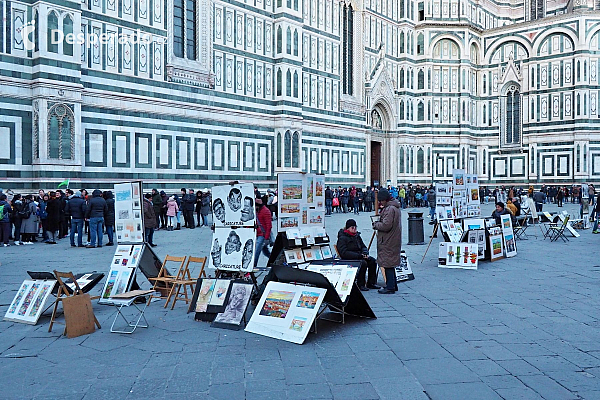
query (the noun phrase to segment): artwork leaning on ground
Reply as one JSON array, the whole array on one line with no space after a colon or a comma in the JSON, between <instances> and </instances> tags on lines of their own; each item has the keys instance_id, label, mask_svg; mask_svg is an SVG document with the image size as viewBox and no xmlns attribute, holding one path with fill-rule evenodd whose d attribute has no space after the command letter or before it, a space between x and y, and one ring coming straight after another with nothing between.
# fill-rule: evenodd
<instances>
[{"instance_id":1,"label":"artwork leaning on ground","mask_svg":"<svg viewBox=\"0 0 600 400\"><path fill-rule=\"evenodd\" d=\"M54 280L25 280L21 285L9 307L4 317L4 320L35 325L43 312L48 298L57 282Z\"/></svg>"},{"instance_id":2,"label":"artwork leaning on ground","mask_svg":"<svg viewBox=\"0 0 600 400\"><path fill-rule=\"evenodd\" d=\"M275 282L269 282L245 330L254 333L300 344L304 342L321 306L326 290L319 288Z\"/></svg>"}]
</instances>

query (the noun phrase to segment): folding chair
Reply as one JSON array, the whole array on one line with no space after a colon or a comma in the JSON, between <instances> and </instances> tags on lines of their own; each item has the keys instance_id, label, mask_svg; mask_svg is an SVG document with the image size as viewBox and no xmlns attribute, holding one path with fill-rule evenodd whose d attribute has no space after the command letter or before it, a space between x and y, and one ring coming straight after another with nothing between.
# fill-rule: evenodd
<instances>
[{"instance_id":1,"label":"folding chair","mask_svg":"<svg viewBox=\"0 0 600 400\"><path fill-rule=\"evenodd\" d=\"M195 257L189 256L185 265L177 274L176 278L172 282L172 286L169 292L165 306L166 308L172 297L173 299L171 310L174 308L176 301L180 299L185 301L187 305L192 300L191 298L195 290L195 285L198 279L202 278L206 278L206 274L204 270L207 258L205 257ZM194 280L191 278L191 274L189 268L189 263L197 263L201 264L200 271L198 278ZM190 289L190 297L188 297L187 290L188 285ZM183 292L181 297L180 295L180 291L183 286Z\"/></svg>"},{"instance_id":2,"label":"folding chair","mask_svg":"<svg viewBox=\"0 0 600 400\"><path fill-rule=\"evenodd\" d=\"M76 280L72 272L65 273L54 270L54 275L56 279L59 284L59 288L57 293L49 328L48 332L51 332L53 325L56 321L56 316L59 302L63 301L66 298L73 296L82 295L84 294ZM74 283L75 289L71 291L69 289L63 280L64 279L69 279ZM98 321L94 315L94 321L98 328L101 329L101 326ZM67 334L67 329L65 324L65 328L63 332L63 336Z\"/></svg>"},{"instance_id":3,"label":"folding chair","mask_svg":"<svg viewBox=\"0 0 600 400\"><path fill-rule=\"evenodd\" d=\"M562 224L555 223L551 223L548 230L549 233L548 237L550 237L551 242L555 241L559 238L561 238L564 242L568 242L568 238L564 235L564 232L568 225L569 220L569 216L566 216L563 221Z\"/></svg>"},{"instance_id":4,"label":"folding chair","mask_svg":"<svg viewBox=\"0 0 600 400\"><path fill-rule=\"evenodd\" d=\"M153 298L168 299L171 290L174 282L177 278L180 270L184 267L184 263L187 257L175 257L166 255L158 275L156 278L148 278L149 281L154 282L153 291L158 292L158 295L153 295L149 296L148 303L149 305ZM168 262L176 262L180 263L177 275L170 275L168 274L166 266ZM168 302L164 304L164 308L167 308Z\"/></svg>"}]
</instances>

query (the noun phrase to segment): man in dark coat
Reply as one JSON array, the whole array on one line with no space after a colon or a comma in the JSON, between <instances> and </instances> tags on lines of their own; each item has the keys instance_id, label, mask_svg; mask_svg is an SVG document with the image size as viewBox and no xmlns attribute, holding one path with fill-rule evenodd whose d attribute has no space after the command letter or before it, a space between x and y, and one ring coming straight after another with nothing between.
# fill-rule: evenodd
<instances>
[{"instance_id":1,"label":"man in dark coat","mask_svg":"<svg viewBox=\"0 0 600 400\"><path fill-rule=\"evenodd\" d=\"M107 211L104 216L104 220L106 228L106 232L108 237L108 241L107 246L111 246L115 243L113 241L114 237L115 215L115 202L114 197L112 191L105 191L103 196L107 204Z\"/></svg>"},{"instance_id":2,"label":"man in dark coat","mask_svg":"<svg viewBox=\"0 0 600 400\"><path fill-rule=\"evenodd\" d=\"M377 199L382 207L379 220L373 223L373 229L377 231L377 262L380 267L384 268L386 281L386 287L377 291L382 294L391 294L398 290L396 280L395 267L400 266L401 258L402 230L400 204L396 199L392 198L388 190L382 188L377 195Z\"/></svg>"},{"instance_id":3,"label":"man in dark coat","mask_svg":"<svg viewBox=\"0 0 600 400\"><path fill-rule=\"evenodd\" d=\"M69 199L66 206L65 211L71 215L71 220L70 243L72 247L75 247L75 235L77 232L77 247L84 247L82 239L83 237L83 231L85 214L87 207L85 200L81 196L81 192L77 190Z\"/></svg>"},{"instance_id":4,"label":"man in dark coat","mask_svg":"<svg viewBox=\"0 0 600 400\"><path fill-rule=\"evenodd\" d=\"M331 190L329 186L327 186L325 192L325 201L326 211L326 215L331 215L332 211L333 192Z\"/></svg>"},{"instance_id":5,"label":"man in dark coat","mask_svg":"<svg viewBox=\"0 0 600 400\"><path fill-rule=\"evenodd\" d=\"M187 228L193 229L195 228L194 213L195 206L196 202L196 196L193 189L189 189L189 193L185 194L182 200L182 206L184 217L185 224ZM185 189L182 189L182 192L185 192Z\"/></svg>"},{"instance_id":6,"label":"man in dark coat","mask_svg":"<svg viewBox=\"0 0 600 400\"><path fill-rule=\"evenodd\" d=\"M143 203L143 215L144 221L146 242L153 247L157 246L153 242L154 229L158 226L153 204L152 200L154 196L148 192L145 196Z\"/></svg>"},{"instance_id":7,"label":"man in dark coat","mask_svg":"<svg viewBox=\"0 0 600 400\"><path fill-rule=\"evenodd\" d=\"M52 191L51 190L49 199L46 208L47 217L46 220L46 225L48 240L46 243L51 244L57 244L56 240L58 239L58 233L60 225L61 201L60 199L56 197L56 192Z\"/></svg>"},{"instance_id":8,"label":"man in dark coat","mask_svg":"<svg viewBox=\"0 0 600 400\"><path fill-rule=\"evenodd\" d=\"M160 229L160 216L162 208L163 202L162 198L160 194L156 188L155 188L153 189L152 190L152 203L153 205L156 218L156 230Z\"/></svg>"},{"instance_id":9,"label":"man in dark coat","mask_svg":"<svg viewBox=\"0 0 600 400\"><path fill-rule=\"evenodd\" d=\"M90 233L91 238L90 245L86 246L88 248L96 248L96 238L98 241L98 247L102 247L104 216L108 211L108 207L106 202L102 195L102 193L98 188L92 192L92 198L89 202L86 212L86 217L89 221Z\"/></svg>"},{"instance_id":10,"label":"man in dark coat","mask_svg":"<svg viewBox=\"0 0 600 400\"><path fill-rule=\"evenodd\" d=\"M360 291L367 291L370 289L379 289L380 287L376 285L377 273L376 269L377 265L376 260L368 255L368 250L363 241L357 229L356 221L353 218L346 221L345 229L341 229L338 233L337 250L342 260L360 260L361 264L356 278ZM368 281L366 281L366 275L368 269Z\"/></svg>"}]
</instances>

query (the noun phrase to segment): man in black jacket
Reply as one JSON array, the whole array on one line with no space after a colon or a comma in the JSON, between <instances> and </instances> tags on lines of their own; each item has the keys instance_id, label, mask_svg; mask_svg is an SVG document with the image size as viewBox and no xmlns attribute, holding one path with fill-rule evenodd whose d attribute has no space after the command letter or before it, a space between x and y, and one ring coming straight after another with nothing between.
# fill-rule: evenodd
<instances>
[{"instance_id":1,"label":"man in black jacket","mask_svg":"<svg viewBox=\"0 0 600 400\"><path fill-rule=\"evenodd\" d=\"M331 215L332 213L332 209L333 193L330 188L331 187L327 186L325 192L325 201L326 211L326 215Z\"/></svg>"},{"instance_id":2,"label":"man in black jacket","mask_svg":"<svg viewBox=\"0 0 600 400\"><path fill-rule=\"evenodd\" d=\"M184 195L182 199L182 206L184 217L185 224L187 228L194 229L195 227L194 215L194 210L196 201L196 197L193 189L189 189L189 193ZM185 193L185 189L182 189L182 193Z\"/></svg>"},{"instance_id":3,"label":"man in black jacket","mask_svg":"<svg viewBox=\"0 0 600 400\"><path fill-rule=\"evenodd\" d=\"M68 213L71 217L71 221L70 242L72 247L75 247L75 234L77 234L78 247L84 247L82 240L83 236L83 229L86 210L86 202L81 196L81 192L77 190L69 199L65 208L65 213Z\"/></svg>"},{"instance_id":4,"label":"man in black jacket","mask_svg":"<svg viewBox=\"0 0 600 400\"><path fill-rule=\"evenodd\" d=\"M340 230L338 234L337 249L341 259L348 260L360 260L361 264L356 278L360 291L367 291L370 289L379 289L380 287L376 285L376 271L377 265L376 260L368 255L368 250L363 241L357 229L356 221L353 218L346 221L345 229ZM368 268L368 282L366 285L366 274Z\"/></svg>"},{"instance_id":5,"label":"man in black jacket","mask_svg":"<svg viewBox=\"0 0 600 400\"><path fill-rule=\"evenodd\" d=\"M98 247L102 247L103 233L104 216L108 211L108 207L106 202L102 196L102 192L97 189L92 192L92 198L89 203L86 213L86 219L89 219L90 235L91 236L90 245L86 246L88 248L92 248L96 247L96 237L98 240Z\"/></svg>"}]
</instances>

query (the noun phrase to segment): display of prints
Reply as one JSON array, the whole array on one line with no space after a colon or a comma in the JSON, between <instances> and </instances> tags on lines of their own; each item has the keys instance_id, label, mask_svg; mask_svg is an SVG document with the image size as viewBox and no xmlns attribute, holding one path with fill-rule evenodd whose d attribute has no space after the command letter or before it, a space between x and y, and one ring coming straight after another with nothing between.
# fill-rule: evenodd
<instances>
[{"instance_id":1,"label":"display of prints","mask_svg":"<svg viewBox=\"0 0 600 400\"><path fill-rule=\"evenodd\" d=\"M254 259L253 255L256 241L256 230L252 228L240 228L236 229L230 228L215 228L212 238L208 269L212 269L236 271L243 271L247 272L252 271L254 263Z\"/></svg>"},{"instance_id":2,"label":"display of prints","mask_svg":"<svg viewBox=\"0 0 600 400\"><path fill-rule=\"evenodd\" d=\"M248 283L235 282L231 284L231 289L228 301L225 310L221 313L217 314L213 323L236 325L240 325L244 316L251 296L253 285Z\"/></svg>"},{"instance_id":3,"label":"display of prints","mask_svg":"<svg viewBox=\"0 0 600 400\"><path fill-rule=\"evenodd\" d=\"M345 265L340 265L324 264L322 265L310 265L306 268L307 270L319 273L329 280L329 281L335 288L341 300L344 301L351 291L357 271L357 268Z\"/></svg>"},{"instance_id":4,"label":"display of prints","mask_svg":"<svg viewBox=\"0 0 600 400\"><path fill-rule=\"evenodd\" d=\"M121 294L129 290L130 285L135 269L128 267L129 266L112 265L102 290L102 294L99 300L99 303L110 303L109 297Z\"/></svg>"},{"instance_id":5,"label":"display of prints","mask_svg":"<svg viewBox=\"0 0 600 400\"><path fill-rule=\"evenodd\" d=\"M436 196L436 206L450 206L452 203L452 197L446 196Z\"/></svg>"},{"instance_id":6,"label":"display of prints","mask_svg":"<svg viewBox=\"0 0 600 400\"><path fill-rule=\"evenodd\" d=\"M196 302L195 312L206 312L214 290L216 282L216 279L203 279L201 285L199 293Z\"/></svg>"},{"instance_id":7,"label":"display of prints","mask_svg":"<svg viewBox=\"0 0 600 400\"><path fill-rule=\"evenodd\" d=\"M437 219L440 221L444 220L453 219L455 218L454 213L453 207L449 206L438 206L436 207Z\"/></svg>"},{"instance_id":8,"label":"display of prints","mask_svg":"<svg viewBox=\"0 0 600 400\"><path fill-rule=\"evenodd\" d=\"M436 202L438 197L452 197L452 184L448 182L438 182L440 183L436 183L435 187L436 193Z\"/></svg>"},{"instance_id":9,"label":"display of prints","mask_svg":"<svg viewBox=\"0 0 600 400\"><path fill-rule=\"evenodd\" d=\"M454 169L452 174L453 176L453 188L456 192L457 189L465 189L466 187L466 181L465 183L466 177L465 170Z\"/></svg>"},{"instance_id":10,"label":"display of prints","mask_svg":"<svg viewBox=\"0 0 600 400\"><path fill-rule=\"evenodd\" d=\"M318 312L326 292L325 289L275 282L269 282L245 330L249 332L288 341L299 344L303 343Z\"/></svg>"},{"instance_id":11,"label":"display of prints","mask_svg":"<svg viewBox=\"0 0 600 400\"><path fill-rule=\"evenodd\" d=\"M468 243L477 245L477 256L479 260L484 259L485 255L485 229L476 229L472 230L469 230L468 235Z\"/></svg>"},{"instance_id":12,"label":"display of prints","mask_svg":"<svg viewBox=\"0 0 600 400\"><path fill-rule=\"evenodd\" d=\"M4 317L4 320L29 324L33 325L37 324L39 318L44 310L48 298L57 282L54 280L25 280L21 285L9 307Z\"/></svg>"},{"instance_id":13,"label":"display of prints","mask_svg":"<svg viewBox=\"0 0 600 400\"><path fill-rule=\"evenodd\" d=\"M504 246L506 253L506 257L513 257L517 255L517 250L516 241L512 225L511 215L501 215L501 223L504 240Z\"/></svg>"},{"instance_id":14,"label":"display of prints","mask_svg":"<svg viewBox=\"0 0 600 400\"><path fill-rule=\"evenodd\" d=\"M489 239L490 253L491 257L491 261L495 261L504 257L503 234L492 234L490 231Z\"/></svg>"},{"instance_id":15,"label":"display of prints","mask_svg":"<svg viewBox=\"0 0 600 400\"><path fill-rule=\"evenodd\" d=\"M485 223L483 219L465 219L464 221L463 219L463 224L464 230L484 229L485 227Z\"/></svg>"},{"instance_id":16,"label":"display of prints","mask_svg":"<svg viewBox=\"0 0 600 400\"><path fill-rule=\"evenodd\" d=\"M292 173L280 173L278 176L278 191L279 195L278 202L278 227L279 231L299 230L303 228L316 227L323 227L325 214L324 205L324 176L312 174ZM288 234L288 239L297 239L297 237Z\"/></svg>"},{"instance_id":17,"label":"display of prints","mask_svg":"<svg viewBox=\"0 0 600 400\"><path fill-rule=\"evenodd\" d=\"M216 186L212 187L212 200L213 220L216 227L241 226L254 227L255 221L254 187L252 183L240 183L240 184Z\"/></svg>"},{"instance_id":18,"label":"display of prints","mask_svg":"<svg viewBox=\"0 0 600 400\"><path fill-rule=\"evenodd\" d=\"M446 263L445 267L450 268L454 268L477 269L478 256L477 253L477 244L463 243L447 243Z\"/></svg>"},{"instance_id":19,"label":"display of prints","mask_svg":"<svg viewBox=\"0 0 600 400\"><path fill-rule=\"evenodd\" d=\"M144 235L143 214L141 208L142 201L141 193L140 182L129 182L125 183L119 183L114 185L115 195L115 232L118 243L144 243Z\"/></svg>"}]
</instances>

